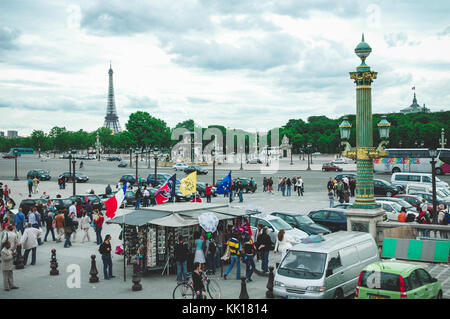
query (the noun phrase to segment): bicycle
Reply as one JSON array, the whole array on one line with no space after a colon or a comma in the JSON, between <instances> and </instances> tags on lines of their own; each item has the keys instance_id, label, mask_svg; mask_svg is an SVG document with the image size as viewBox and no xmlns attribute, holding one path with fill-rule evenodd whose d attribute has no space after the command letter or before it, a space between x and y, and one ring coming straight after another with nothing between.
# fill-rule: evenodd
<instances>
[{"instance_id":1,"label":"bicycle","mask_svg":"<svg viewBox=\"0 0 450 319\"><path fill-rule=\"evenodd\" d=\"M174 288L173 293L173 299L195 299L196 295L191 277L188 277L184 282L180 283ZM203 282L205 287L208 294L211 299L221 299L221 290L218 282L214 279L209 278L206 274L203 274Z\"/></svg>"}]
</instances>

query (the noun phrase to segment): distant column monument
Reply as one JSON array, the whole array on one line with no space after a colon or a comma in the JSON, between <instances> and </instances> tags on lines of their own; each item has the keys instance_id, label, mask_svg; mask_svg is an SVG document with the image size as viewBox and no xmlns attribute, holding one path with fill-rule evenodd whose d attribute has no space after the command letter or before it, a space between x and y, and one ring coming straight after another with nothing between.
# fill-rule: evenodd
<instances>
[{"instance_id":1,"label":"distant column monument","mask_svg":"<svg viewBox=\"0 0 450 319\"><path fill-rule=\"evenodd\" d=\"M110 62L109 77L109 86L108 93L107 110L105 118L105 121L103 126L112 130L113 134L119 134L121 131L120 123L119 122L116 109L114 96L113 79L113 71L111 67L111 63Z\"/></svg>"}]
</instances>

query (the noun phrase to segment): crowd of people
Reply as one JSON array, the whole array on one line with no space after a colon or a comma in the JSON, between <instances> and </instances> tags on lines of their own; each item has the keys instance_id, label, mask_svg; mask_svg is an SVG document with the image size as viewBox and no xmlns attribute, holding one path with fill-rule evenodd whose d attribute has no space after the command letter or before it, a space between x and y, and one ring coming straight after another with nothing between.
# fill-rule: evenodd
<instances>
[{"instance_id":1,"label":"crowd of people","mask_svg":"<svg viewBox=\"0 0 450 319\"><path fill-rule=\"evenodd\" d=\"M338 181L330 177L330 178L327 184L328 197L330 205L330 208L334 207L335 199L336 199L341 203L349 203L351 197L355 197L356 183L356 179L352 178L344 177Z\"/></svg>"},{"instance_id":2,"label":"crowd of people","mask_svg":"<svg viewBox=\"0 0 450 319\"><path fill-rule=\"evenodd\" d=\"M301 176L288 177L284 177L278 176L278 184L277 191L282 193L282 196L292 196L292 191L299 196L303 196L304 192L304 184L303 180ZM267 192L274 195L273 188L273 181L272 177L263 177L263 192Z\"/></svg>"}]
</instances>

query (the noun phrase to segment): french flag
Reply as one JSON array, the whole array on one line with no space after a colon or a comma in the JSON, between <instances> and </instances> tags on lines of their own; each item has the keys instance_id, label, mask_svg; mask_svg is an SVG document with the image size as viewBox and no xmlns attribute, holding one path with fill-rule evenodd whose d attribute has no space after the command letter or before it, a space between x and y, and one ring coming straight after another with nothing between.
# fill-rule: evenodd
<instances>
[{"instance_id":1,"label":"french flag","mask_svg":"<svg viewBox=\"0 0 450 319\"><path fill-rule=\"evenodd\" d=\"M105 201L106 211L106 216L112 219L116 214L121 204L125 198L126 188L126 184L112 197L111 197Z\"/></svg>"}]
</instances>

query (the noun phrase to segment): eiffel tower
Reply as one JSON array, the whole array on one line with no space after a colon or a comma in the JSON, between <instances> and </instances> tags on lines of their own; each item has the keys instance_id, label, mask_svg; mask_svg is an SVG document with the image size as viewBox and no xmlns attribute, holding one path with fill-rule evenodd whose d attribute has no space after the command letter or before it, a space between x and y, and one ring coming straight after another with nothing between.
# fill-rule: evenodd
<instances>
[{"instance_id":1,"label":"eiffel tower","mask_svg":"<svg viewBox=\"0 0 450 319\"><path fill-rule=\"evenodd\" d=\"M110 62L109 77L109 84L108 95L107 110L105 118L105 121L103 126L112 130L113 134L119 134L121 131L116 109L114 96L113 79L113 71L111 67L111 63Z\"/></svg>"}]
</instances>

